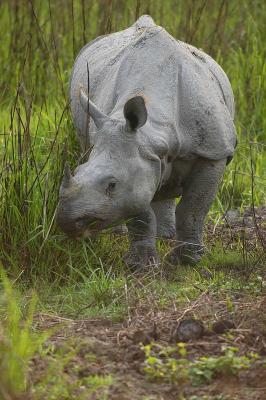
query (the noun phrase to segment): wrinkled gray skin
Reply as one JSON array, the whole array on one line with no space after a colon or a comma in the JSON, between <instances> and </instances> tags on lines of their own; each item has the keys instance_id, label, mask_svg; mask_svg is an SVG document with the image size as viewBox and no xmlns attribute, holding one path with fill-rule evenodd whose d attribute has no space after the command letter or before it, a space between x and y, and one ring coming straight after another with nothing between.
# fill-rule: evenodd
<instances>
[{"instance_id":1,"label":"wrinkled gray skin","mask_svg":"<svg viewBox=\"0 0 266 400\"><path fill-rule=\"evenodd\" d=\"M176 236L177 241L171 257L172 263L196 263L203 253L202 238L203 224L216 192L227 162L232 158L236 142L236 135L233 121L234 113L234 102L231 87L226 75L216 62L203 52L185 43L177 41L161 27L156 25L150 16L142 16L137 22L126 30L97 38L82 49L77 58L72 73L70 92L72 113L83 153L92 148L87 161L75 170L74 175L66 168L61 188L57 216L58 223L67 234L76 237L94 233L111 225L126 220L131 243L127 259L128 265L136 267L156 263L156 236L162 236L170 238ZM90 100L88 100L88 68L90 73ZM180 196L181 200L176 208L175 198ZM91 122L88 134L88 124L89 114Z\"/></svg>"}]
</instances>

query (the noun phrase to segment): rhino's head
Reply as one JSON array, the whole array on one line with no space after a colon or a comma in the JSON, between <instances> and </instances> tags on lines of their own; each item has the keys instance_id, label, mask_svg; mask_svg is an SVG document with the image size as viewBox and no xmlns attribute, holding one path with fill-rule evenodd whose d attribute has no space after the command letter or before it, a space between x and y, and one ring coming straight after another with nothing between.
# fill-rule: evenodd
<instances>
[{"instance_id":1,"label":"rhino's head","mask_svg":"<svg viewBox=\"0 0 266 400\"><path fill-rule=\"evenodd\" d=\"M109 226L135 215L144 210L148 207L160 183L161 173L161 161L160 156L145 140L145 136L140 128L146 123L147 117L145 102L141 96L137 96L127 101L123 108L124 120L111 118L102 113L87 97L81 89L80 101L84 110L88 111L94 122L97 129L93 141L93 147L87 162L77 167L73 175L68 167L66 167L60 190L60 197L57 212L57 222L64 232L71 236L76 237L94 233ZM158 152L162 155L162 146Z\"/></svg>"}]
</instances>

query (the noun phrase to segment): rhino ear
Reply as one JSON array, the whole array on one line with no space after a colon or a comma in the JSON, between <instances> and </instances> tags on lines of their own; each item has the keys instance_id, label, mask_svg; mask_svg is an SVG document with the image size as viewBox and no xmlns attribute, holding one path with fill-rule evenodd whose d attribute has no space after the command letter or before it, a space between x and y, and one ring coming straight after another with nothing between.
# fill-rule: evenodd
<instances>
[{"instance_id":1,"label":"rhino ear","mask_svg":"<svg viewBox=\"0 0 266 400\"><path fill-rule=\"evenodd\" d=\"M89 114L92 118L97 128L100 129L102 128L106 120L109 120L109 117L98 109L98 108L92 101L88 99L88 97L84 91L83 88L80 88L80 93L79 95L80 99L80 103L84 111Z\"/></svg>"},{"instance_id":2,"label":"rhino ear","mask_svg":"<svg viewBox=\"0 0 266 400\"><path fill-rule=\"evenodd\" d=\"M131 131L135 131L136 129L140 128L146 123L147 119L147 112L144 100L142 96L137 96L132 98L127 101L124 107L124 116L126 120L126 125L127 129Z\"/></svg>"}]
</instances>

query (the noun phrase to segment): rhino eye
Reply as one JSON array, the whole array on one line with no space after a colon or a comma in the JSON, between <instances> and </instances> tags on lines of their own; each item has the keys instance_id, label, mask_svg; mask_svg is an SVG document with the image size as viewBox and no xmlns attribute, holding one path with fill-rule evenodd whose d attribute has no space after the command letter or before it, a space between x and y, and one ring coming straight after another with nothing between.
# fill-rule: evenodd
<instances>
[{"instance_id":1,"label":"rhino eye","mask_svg":"<svg viewBox=\"0 0 266 400\"><path fill-rule=\"evenodd\" d=\"M111 181L108 185L108 186L106 190L106 194L109 195L112 193L112 190L113 192L116 186L116 182L115 181Z\"/></svg>"}]
</instances>

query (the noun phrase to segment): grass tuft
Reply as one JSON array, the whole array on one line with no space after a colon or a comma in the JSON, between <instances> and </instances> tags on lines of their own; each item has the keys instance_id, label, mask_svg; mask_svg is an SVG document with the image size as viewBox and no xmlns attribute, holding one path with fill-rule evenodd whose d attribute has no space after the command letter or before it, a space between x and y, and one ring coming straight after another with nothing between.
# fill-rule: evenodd
<instances>
[{"instance_id":1,"label":"grass tuft","mask_svg":"<svg viewBox=\"0 0 266 400\"><path fill-rule=\"evenodd\" d=\"M34 293L28 303L27 312L23 314L20 305L20 300L19 296L13 288L1 266L0 271L0 281L3 289L2 300L3 304L1 307L5 317L0 325L0 392L2 400L8 400L21 393L26 393L29 388L28 383L28 375L30 362L35 353L40 349L42 344L47 340L51 333L47 331L42 333L34 331L34 325L33 318L36 306L37 297Z\"/></svg>"}]
</instances>

